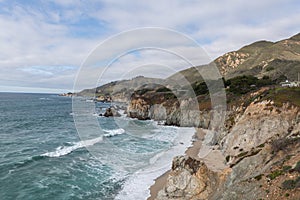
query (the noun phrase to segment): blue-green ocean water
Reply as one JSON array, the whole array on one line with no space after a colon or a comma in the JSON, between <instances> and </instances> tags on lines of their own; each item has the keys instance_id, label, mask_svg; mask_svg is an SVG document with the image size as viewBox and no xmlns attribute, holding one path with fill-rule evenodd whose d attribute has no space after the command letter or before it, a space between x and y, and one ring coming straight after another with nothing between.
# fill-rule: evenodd
<instances>
[{"instance_id":1,"label":"blue-green ocean water","mask_svg":"<svg viewBox=\"0 0 300 200\"><path fill-rule=\"evenodd\" d=\"M156 160L163 157L163 153L177 146L180 141L176 140L178 128L158 126L152 121L141 121L120 117L117 124L113 118L107 118L94 116L98 121L103 130L97 137L82 143L76 129L72 113L72 99L49 94L24 94L0 93L0 200L16 199L25 200L48 199L125 199L146 199L144 185L140 195L137 187L146 183L141 177L135 176L138 171L140 172L152 165L157 165ZM85 147L93 147L101 152L96 157ZM96 111L101 112L100 107L106 107L110 105L97 103ZM114 154L113 146L122 149ZM151 172L153 176L160 175ZM175 149L174 154L179 152Z\"/></svg>"}]
</instances>

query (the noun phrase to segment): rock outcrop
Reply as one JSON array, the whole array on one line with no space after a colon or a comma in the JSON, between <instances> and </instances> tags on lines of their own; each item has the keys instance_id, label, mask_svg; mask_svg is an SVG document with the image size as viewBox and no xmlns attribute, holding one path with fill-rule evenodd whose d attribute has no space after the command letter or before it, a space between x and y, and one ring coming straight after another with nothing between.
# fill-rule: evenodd
<instances>
[{"instance_id":1,"label":"rock outcrop","mask_svg":"<svg viewBox=\"0 0 300 200\"><path fill-rule=\"evenodd\" d=\"M156 200L167 200L171 199L192 200L203 200L207 199L212 196L215 190L218 186L222 184L222 180L220 179L221 175L208 169L204 162L187 156L178 156L173 159L172 170L170 173L165 186L158 194Z\"/></svg>"},{"instance_id":2,"label":"rock outcrop","mask_svg":"<svg viewBox=\"0 0 300 200\"><path fill-rule=\"evenodd\" d=\"M222 75L225 75L229 73L230 71L235 69L239 67L239 65L243 64L245 61L249 56L249 54L248 53L238 52L229 52L218 58L215 61L218 66L220 66L220 71Z\"/></svg>"},{"instance_id":3,"label":"rock outcrop","mask_svg":"<svg viewBox=\"0 0 300 200\"><path fill-rule=\"evenodd\" d=\"M218 145L212 148L218 148L225 158L227 167L220 171L214 171L213 168L205 163L205 158L191 158L187 156L179 156L174 158L172 168L166 184L158 194L155 200L173 200L177 199L188 200L188 199L195 200L205 199L212 200L237 200L244 199L248 200L261 199L270 199L274 200L289 199L300 199L300 107L290 102L284 102L280 103L271 99L267 99L265 94L269 94L268 89L264 89L251 93L241 97L242 101L236 101L234 107L232 103L226 121L226 126L223 131L219 133L215 140Z\"/></svg>"},{"instance_id":4,"label":"rock outcrop","mask_svg":"<svg viewBox=\"0 0 300 200\"><path fill-rule=\"evenodd\" d=\"M137 98L139 99L133 99L130 103L127 109L128 116L132 118L136 118L140 120L145 120L150 119L150 115L149 113L150 109L150 105L143 99L141 98Z\"/></svg>"},{"instance_id":5,"label":"rock outcrop","mask_svg":"<svg viewBox=\"0 0 300 200\"><path fill-rule=\"evenodd\" d=\"M291 128L295 123L294 119L296 119L299 109L298 107L292 106L286 103L281 107L275 107L273 101L269 100L258 102L253 102L245 109L244 113L239 116L235 119L236 123L227 136L223 139L222 144L222 148L226 155L236 156L242 152L249 151L254 148L264 143L271 138L283 136L284 134L288 133Z\"/></svg>"},{"instance_id":6,"label":"rock outcrop","mask_svg":"<svg viewBox=\"0 0 300 200\"><path fill-rule=\"evenodd\" d=\"M198 103L194 103L194 99L189 99L183 100L179 103L178 101L173 99L165 100L163 97L156 100L153 98L148 98L144 96L137 96L132 99L127 109L128 116L132 118L136 118L142 120L152 119L156 121L165 121L165 125L172 125L184 127L195 127L208 128L210 124L211 112L205 110L199 111Z\"/></svg>"},{"instance_id":7,"label":"rock outcrop","mask_svg":"<svg viewBox=\"0 0 300 200\"><path fill-rule=\"evenodd\" d=\"M120 117L121 115L115 108L111 107L109 109L108 107L103 115L105 117Z\"/></svg>"}]
</instances>

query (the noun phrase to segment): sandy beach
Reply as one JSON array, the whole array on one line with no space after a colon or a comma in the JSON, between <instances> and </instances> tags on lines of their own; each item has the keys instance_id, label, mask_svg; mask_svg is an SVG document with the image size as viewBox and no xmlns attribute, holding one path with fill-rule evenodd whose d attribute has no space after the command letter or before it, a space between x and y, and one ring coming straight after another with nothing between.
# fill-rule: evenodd
<instances>
[{"instance_id":1,"label":"sandy beach","mask_svg":"<svg viewBox=\"0 0 300 200\"><path fill-rule=\"evenodd\" d=\"M186 149L185 154L193 158L203 160L207 166L209 168L214 171L221 171L228 167L223 163L225 163L225 159L221 152L218 150L213 150L215 149L211 146L203 146L203 141L205 137L206 133L206 131L200 128L197 128L195 133L194 140L191 146ZM159 191L162 190L167 181L167 180L170 170L169 170L155 180L155 182L150 188L150 192L151 196L146 200L154 200L156 197ZM201 150L209 148L212 148L206 156L202 158L199 157L199 153L202 147L206 147Z\"/></svg>"},{"instance_id":2,"label":"sandy beach","mask_svg":"<svg viewBox=\"0 0 300 200\"><path fill-rule=\"evenodd\" d=\"M170 170L166 172L155 180L155 182L150 188L150 197L146 200L154 200L158 193L163 187L166 184L167 180Z\"/></svg>"},{"instance_id":3,"label":"sandy beach","mask_svg":"<svg viewBox=\"0 0 300 200\"><path fill-rule=\"evenodd\" d=\"M198 155L200 150L202 146L202 140L204 139L205 133L202 129L196 129L196 130L193 143L192 144L185 152L185 154L189 156L194 158L198 158ZM161 176L156 179L154 184L150 187L150 194L151 196L146 200L154 200L156 197L159 191L163 188L167 181L167 180L170 170L166 172Z\"/></svg>"}]
</instances>

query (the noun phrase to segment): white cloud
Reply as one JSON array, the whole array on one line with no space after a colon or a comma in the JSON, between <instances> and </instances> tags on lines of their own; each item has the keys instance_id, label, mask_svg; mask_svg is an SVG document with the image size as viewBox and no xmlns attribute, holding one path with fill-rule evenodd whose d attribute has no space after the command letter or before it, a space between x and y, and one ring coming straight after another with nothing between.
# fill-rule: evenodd
<instances>
[{"instance_id":1,"label":"white cloud","mask_svg":"<svg viewBox=\"0 0 300 200\"><path fill-rule=\"evenodd\" d=\"M22 86L56 88L71 88L76 74L76 70L92 50L102 41L109 36L131 28L155 26L174 29L190 36L203 46L210 56L214 58L228 51L232 51L257 40L265 39L274 41L291 36L299 31L300 23L300 6L296 0L260 1L240 1L236 0L218 1L198 1L194 0L182 1L167 0L158 2L148 1L115 1L107 0L99 1L95 0L85 1L55 0L41 3L37 5L22 3L15 4L0 0L10 6L0 8L0 83L4 86ZM160 35L138 35L134 38L125 38L95 55L95 60L107 59L115 49L124 50L124 46L140 44L147 38L152 37L154 41L175 50L181 49L193 55L193 59L201 64L204 60L193 53L193 49L177 43L175 38L160 33ZM130 66L136 66L148 63L155 63L159 62L180 69L184 67L177 58L168 58L159 54L147 52L149 53L141 53L139 58L129 56L121 62L122 66L118 72L125 72L131 69ZM96 77L102 69L86 73L86 86L90 76ZM76 66L63 72L54 69L64 66ZM107 79L116 79L120 77L120 73L112 73ZM36 66L46 66L43 68L36 68Z\"/></svg>"}]
</instances>

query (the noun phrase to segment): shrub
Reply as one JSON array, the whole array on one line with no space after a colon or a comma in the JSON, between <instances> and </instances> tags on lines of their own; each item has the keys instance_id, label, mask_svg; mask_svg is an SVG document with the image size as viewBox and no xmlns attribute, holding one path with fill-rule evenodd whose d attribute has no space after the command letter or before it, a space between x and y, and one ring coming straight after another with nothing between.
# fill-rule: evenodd
<instances>
[{"instance_id":1,"label":"shrub","mask_svg":"<svg viewBox=\"0 0 300 200\"><path fill-rule=\"evenodd\" d=\"M225 86L229 86L229 91L235 94L245 94L253 90L257 89L257 87L261 87L263 86L270 85L274 84L274 81L271 80L269 76L264 76L263 78L259 79L258 78L251 75L247 75L242 76L238 76L231 79L225 81Z\"/></svg>"},{"instance_id":2,"label":"shrub","mask_svg":"<svg viewBox=\"0 0 300 200\"><path fill-rule=\"evenodd\" d=\"M285 180L282 184L282 189L294 189L296 185L295 186L295 181L293 180Z\"/></svg>"},{"instance_id":3,"label":"shrub","mask_svg":"<svg viewBox=\"0 0 300 200\"><path fill-rule=\"evenodd\" d=\"M230 158L230 156L228 154L226 157L226 162L229 162Z\"/></svg>"},{"instance_id":4,"label":"shrub","mask_svg":"<svg viewBox=\"0 0 300 200\"><path fill-rule=\"evenodd\" d=\"M168 93L164 94L164 97L167 99L175 99L176 97L176 95L172 93Z\"/></svg>"},{"instance_id":5,"label":"shrub","mask_svg":"<svg viewBox=\"0 0 300 200\"><path fill-rule=\"evenodd\" d=\"M171 92L171 90L169 88L165 87L161 87L157 89L156 92Z\"/></svg>"},{"instance_id":6,"label":"shrub","mask_svg":"<svg viewBox=\"0 0 300 200\"><path fill-rule=\"evenodd\" d=\"M276 79L276 83L279 84L279 83L284 81L288 79L287 78L285 75L281 75Z\"/></svg>"},{"instance_id":7,"label":"shrub","mask_svg":"<svg viewBox=\"0 0 300 200\"><path fill-rule=\"evenodd\" d=\"M254 177L257 181L261 180L262 176L261 174L259 175L255 177Z\"/></svg>"},{"instance_id":8,"label":"shrub","mask_svg":"<svg viewBox=\"0 0 300 200\"><path fill-rule=\"evenodd\" d=\"M288 146L289 146L295 143L300 140L297 138L282 138L280 139L274 140L272 143L272 149L274 153L278 152L282 150L287 150Z\"/></svg>"},{"instance_id":9,"label":"shrub","mask_svg":"<svg viewBox=\"0 0 300 200\"><path fill-rule=\"evenodd\" d=\"M269 76L265 76L261 79L257 80L257 81L256 85L260 87L268 85L272 85L274 83L270 78Z\"/></svg>"},{"instance_id":10,"label":"shrub","mask_svg":"<svg viewBox=\"0 0 300 200\"><path fill-rule=\"evenodd\" d=\"M207 94L208 92L208 88L205 82L195 82L197 83L193 83L192 86L193 89L196 95L196 96L204 94Z\"/></svg>"},{"instance_id":11,"label":"shrub","mask_svg":"<svg viewBox=\"0 0 300 200\"><path fill-rule=\"evenodd\" d=\"M139 95L142 95L149 91L151 91L151 89L145 88L143 89L137 90L135 93Z\"/></svg>"},{"instance_id":12,"label":"shrub","mask_svg":"<svg viewBox=\"0 0 300 200\"><path fill-rule=\"evenodd\" d=\"M252 76L247 76L243 75L245 76L240 76L233 78L228 81L226 81L226 85L230 87L229 90L231 92L235 94L245 94L254 89L250 87L252 86L250 85L254 85L256 84L258 80L256 77Z\"/></svg>"},{"instance_id":13,"label":"shrub","mask_svg":"<svg viewBox=\"0 0 300 200\"><path fill-rule=\"evenodd\" d=\"M283 166L283 171L286 172L288 171L293 167L289 166Z\"/></svg>"},{"instance_id":14,"label":"shrub","mask_svg":"<svg viewBox=\"0 0 300 200\"><path fill-rule=\"evenodd\" d=\"M239 154L236 156L240 158L241 157L243 157L249 153L247 152L243 152Z\"/></svg>"},{"instance_id":15,"label":"shrub","mask_svg":"<svg viewBox=\"0 0 300 200\"><path fill-rule=\"evenodd\" d=\"M268 177L272 180L273 180L277 177L283 174L283 171L279 170L275 170L275 171L268 175Z\"/></svg>"}]
</instances>

